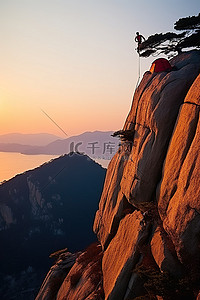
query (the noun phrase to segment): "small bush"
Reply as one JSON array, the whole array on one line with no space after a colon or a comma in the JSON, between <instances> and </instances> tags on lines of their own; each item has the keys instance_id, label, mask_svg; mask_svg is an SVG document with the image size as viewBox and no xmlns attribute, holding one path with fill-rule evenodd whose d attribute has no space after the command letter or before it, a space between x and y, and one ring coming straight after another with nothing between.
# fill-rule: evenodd
<instances>
[{"instance_id":1,"label":"small bush","mask_svg":"<svg viewBox=\"0 0 200 300\"><path fill-rule=\"evenodd\" d=\"M135 130L120 130L115 132L111 135L114 137L118 137L122 140L120 141L133 141L135 133Z\"/></svg>"}]
</instances>

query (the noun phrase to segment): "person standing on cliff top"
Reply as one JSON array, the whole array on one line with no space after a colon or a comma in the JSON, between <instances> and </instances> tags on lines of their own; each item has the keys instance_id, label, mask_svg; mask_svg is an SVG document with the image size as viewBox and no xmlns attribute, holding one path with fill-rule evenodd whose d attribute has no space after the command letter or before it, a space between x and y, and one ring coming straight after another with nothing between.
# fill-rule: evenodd
<instances>
[{"instance_id":1,"label":"person standing on cliff top","mask_svg":"<svg viewBox=\"0 0 200 300\"><path fill-rule=\"evenodd\" d=\"M142 40L145 41L144 35L143 37L140 33L139 35L139 32L136 32L135 42L139 43L138 44L137 51L139 53L141 42L142 44Z\"/></svg>"}]
</instances>

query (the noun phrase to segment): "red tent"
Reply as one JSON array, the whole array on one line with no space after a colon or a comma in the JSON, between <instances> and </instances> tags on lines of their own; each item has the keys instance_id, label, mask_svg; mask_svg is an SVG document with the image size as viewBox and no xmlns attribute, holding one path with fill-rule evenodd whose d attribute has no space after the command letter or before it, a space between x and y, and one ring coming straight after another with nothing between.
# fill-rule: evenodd
<instances>
[{"instance_id":1,"label":"red tent","mask_svg":"<svg viewBox=\"0 0 200 300\"><path fill-rule=\"evenodd\" d=\"M172 68L168 60L164 58L161 58L157 59L153 62L149 71L153 74L153 73L157 73L165 71L170 71Z\"/></svg>"}]
</instances>

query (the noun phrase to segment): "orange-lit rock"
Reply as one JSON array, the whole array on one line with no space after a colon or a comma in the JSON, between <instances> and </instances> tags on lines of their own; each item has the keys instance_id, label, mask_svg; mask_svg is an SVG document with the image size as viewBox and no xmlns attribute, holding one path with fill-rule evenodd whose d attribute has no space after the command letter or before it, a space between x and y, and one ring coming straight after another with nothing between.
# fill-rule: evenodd
<instances>
[{"instance_id":1,"label":"orange-lit rock","mask_svg":"<svg viewBox=\"0 0 200 300\"><path fill-rule=\"evenodd\" d=\"M75 262L77 256L68 252L60 255L56 263L52 266L45 279L36 298L36 300L51 300L56 298L58 291L71 267L72 267Z\"/></svg>"},{"instance_id":2,"label":"orange-lit rock","mask_svg":"<svg viewBox=\"0 0 200 300\"><path fill-rule=\"evenodd\" d=\"M159 195L159 210L163 223L165 229L174 243L177 253L181 261L187 263L196 265L200 258L199 248L200 244L200 180L199 176L200 172L200 154L199 150L200 144L200 121L199 117L200 99L200 74L190 89L185 100L180 112L175 130L171 141L163 171L163 177L160 188Z\"/></svg>"},{"instance_id":3,"label":"orange-lit rock","mask_svg":"<svg viewBox=\"0 0 200 300\"><path fill-rule=\"evenodd\" d=\"M113 300L124 299L126 292L127 288L127 284L131 277L135 265L139 262L140 258L139 244L146 236L146 231L141 229L141 222L143 218L141 212L136 211L131 214L128 214L120 223L119 228L116 235L112 240L104 254L102 263L103 275L103 283L105 295L105 299Z\"/></svg>"},{"instance_id":4,"label":"orange-lit rock","mask_svg":"<svg viewBox=\"0 0 200 300\"><path fill-rule=\"evenodd\" d=\"M104 299L104 295L102 287L102 272L101 265L102 255L101 246L98 244L93 244L88 248L77 258L76 262L66 277L60 288L56 298L58 300L102 300Z\"/></svg>"},{"instance_id":5,"label":"orange-lit rock","mask_svg":"<svg viewBox=\"0 0 200 300\"><path fill-rule=\"evenodd\" d=\"M200 55L198 51L187 54L183 54L172 60L172 65L178 66L176 71L158 73L157 75L153 75L146 72L138 88L135 93L131 109L124 126L124 130L134 130L135 132L132 142L132 149L125 152L122 144L122 150L115 155L109 165L102 195L94 224L94 230L98 237L103 247L106 247L116 232L120 219L123 215L125 210L128 206L128 202L134 206L140 208L141 204L151 201L155 198L156 189L161 177L162 166L165 159L169 143L175 124L179 109L191 85L198 74L200 69Z\"/></svg>"},{"instance_id":6,"label":"orange-lit rock","mask_svg":"<svg viewBox=\"0 0 200 300\"><path fill-rule=\"evenodd\" d=\"M165 232L158 226L155 231L152 238L150 243L151 247L151 251L154 258L157 264L161 271L166 271L175 276L181 276L183 268L177 257L175 250L171 241L167 236Z\"/></svg>"},{"instance_id":7,"label":"orange-lit rock","mask_svg":"<svg viewBox=\"0 0 200 300\"><path fill-rule=\"evenodd\" d=\"M109 300L132 300L143 295L147 299L199 299L198 293L200 289L199 279L200 267L200 185L199 177L200 171L200 123L199 119L200 99L200 51L192 51L179 55L170 61L172 66L176 66L176 70L156 74L145 73L143 78L135 93L132 106L123 129L132 133L132 140L125 140L109 164L103 191L94 223L94 230L103 248L99 247L99 251L78 258L63 282L57 294L57 300L81 300L85 299L96 300L104 299ZM105 298L102 291L102 281L105 295ZM98 280L94 280L95 273Z\"/></svg>"},{"instance_id":8,"label":"orange-lit rock","mask_svg":"<svg viewBox=\"0 0 200 300\"><path fill-rule=\"evenodd\" d=\"M103 246L108 244L108 243L116 233L120 219L122 218L124 211L128 207L128 203L121 191L120 184L119 184L121 180L125 164L127 163L128 156L126 152L122 151L123 152L115 154L109 165L106 176L104 187L101 198L99 209L96 214L93 228Z\"/></svg>"},{"instance_id":9,"label":"orange-lit rock","mask_svg":"<svg viewBox=\"0 0 200 300\"><path fill-rule=\"evenodd\" d=\"M135 133L134 144L127 163L124 169L122 179L120 183L122 191L130 203L139 207L140 203L145 202L152 201L152 197L154 196L156 187L160 178L163 162L165 158L169 143L180 106L183 102L189 88L199 73L200 65L200 56L197 52L189 54L183 54L176 59L170 62L177 67L176 71L158 73L156 76L150 75L145 75L150 77L147 84L145 78L141 83L139 88L144 90L135 94L132 107L125 123L124 129L134 129Z\"/></svg>"}]
</instances>

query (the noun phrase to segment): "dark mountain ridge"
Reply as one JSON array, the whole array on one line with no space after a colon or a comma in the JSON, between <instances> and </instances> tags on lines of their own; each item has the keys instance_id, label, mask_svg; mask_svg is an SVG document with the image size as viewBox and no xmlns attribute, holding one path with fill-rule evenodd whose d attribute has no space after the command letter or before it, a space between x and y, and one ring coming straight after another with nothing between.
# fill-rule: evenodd
<instances>
[{"instance_id":1,"label":"dark mountain ridge","mask_svg":"<svg viewBox=\"0 0 200 300\"><path fill-rule=\"evenodd\" d=\"M1 261L0 276L3 284L0 291L1 299L10 299L5 297L3 287L8 286L13 279L17 283L17 277L20 281L13 287L23 288L24 282L21 278L23 272L27 272L34 278L33 283L35 282L34 288L41 283L41 278L47 270L50 264L49 258L49 254L62 248L67 245L70 251L77 251L82 249L97 239L92 231L92 226L95 210L97 209L105 175L106 170L85 155L72 154L62 156L25 173L18 175L11 179L0 185L0 234L1 246L0 251ZM6 276L10 276L10 280L5 282ZM29 283L26 288L30 288Z\"/></svg>"}]
</instances>

